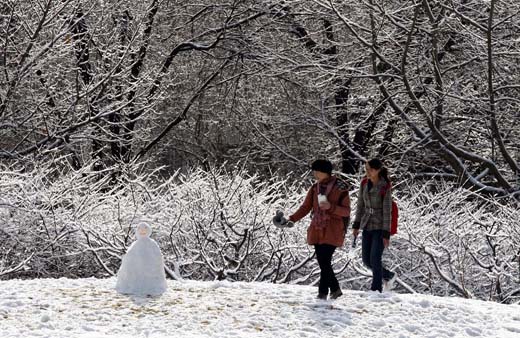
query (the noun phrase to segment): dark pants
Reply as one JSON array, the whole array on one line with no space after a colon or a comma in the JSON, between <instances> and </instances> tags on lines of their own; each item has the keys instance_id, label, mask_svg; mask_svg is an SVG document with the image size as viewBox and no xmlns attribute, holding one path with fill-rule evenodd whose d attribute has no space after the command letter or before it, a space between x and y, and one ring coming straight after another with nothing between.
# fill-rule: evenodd
<instances>
[{"instance_id":1,"label":"dark pants","mask_svg":"<svg viewBox=\"0 0 520 338\"><path fill-rule=\"evenodd\" d=\"M382 280L389 280L393 277L394 273L384 268L382 264L382 257L384 249L383 236L382 230L364 230L362 237L362 258L365 265L372 270L373 275L371 289L373 291L378 291L382 292Z\"/></svg>"},{"instance_id":2,"label":"dark pants","mask_svg":"<svg viewBox=\"0 0 520 338\"><path fill-rule=\"evenodd\" d=\"M331 245L325 244L316 244L315 249L316 255L320 269L319 293L326 295L330 292L334 292L339 289L339 285L334 273L332 266L332 256L336 248L336 247Z\"/></svg>"}]
</instances>

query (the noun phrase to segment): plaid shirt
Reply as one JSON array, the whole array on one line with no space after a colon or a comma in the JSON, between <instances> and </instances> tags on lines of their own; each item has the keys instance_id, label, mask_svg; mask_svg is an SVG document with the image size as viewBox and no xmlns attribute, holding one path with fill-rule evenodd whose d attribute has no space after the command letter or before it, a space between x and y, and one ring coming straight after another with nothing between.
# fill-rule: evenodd
<instances>
[{"instance_id":1,"label":"plaid shirt","mask_svg":"<svg viewBox=\"0 0 520 338\"><path fill-rule=\"evenodd\" d=\"M359 192L356 213L354 223L354 228L359 228L363 230L382 230L386 232L386 238L388 238L390 233L392 202L392 194L391 187L387 187L387 182L382 177L374 187L370 181L366 184L361 184ZM371 186L369 190L369 185Z\"/></svg>"}]
</instances>

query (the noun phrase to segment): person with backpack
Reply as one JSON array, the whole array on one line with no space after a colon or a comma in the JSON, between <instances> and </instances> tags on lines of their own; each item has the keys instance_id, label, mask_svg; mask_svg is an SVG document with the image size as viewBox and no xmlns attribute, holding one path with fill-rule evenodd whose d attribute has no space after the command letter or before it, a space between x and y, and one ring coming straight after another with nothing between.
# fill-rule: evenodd
<instances>
[{"instance_id":1,"label":"person with backpack","mask_svg":"<svg viewBox=\"0 0 520 338\"><path fill-rule=\"evenodd\" d=\"M353 232L354 238L357 238L360 230L363 230L362 237L362 259L364 264L371 269L373 274L371 286L371 290L382 292L383 288L383 281L390 286L396 278L395 273L383 267L382 260L383 251L390 245L390 237L392 229L392 213L393 207L391 182L388 176L388 170L379 159L374 158L365 163L366 176L362 179L359 192L355 218L353 225ZM395 209L394 216L397 216Z\"/></svg>"},{"instance_id":2,"label":"person with backpack","mask_svg":"<svg viewBox=\"0 0 520 338\"><path fill-rule=\"evenodd\" d=\"M319 292L317 298L324 300L330 295L331 300L341 296L342 292L332 267L332 257L336 248L343 245L350 212L350 203L348 185L332 174L333 167L331 161L318 159L312 163L311 168L316 181L309 190L302 205L287 220L281 216L282 223L288 223L282 226L290 227L296 222L300 220L312 211L311 223L307 230L307 243L314 246L316 256L320 269ZM273 221L278 220L278 214Z\"/></svg>"}]
</instances>

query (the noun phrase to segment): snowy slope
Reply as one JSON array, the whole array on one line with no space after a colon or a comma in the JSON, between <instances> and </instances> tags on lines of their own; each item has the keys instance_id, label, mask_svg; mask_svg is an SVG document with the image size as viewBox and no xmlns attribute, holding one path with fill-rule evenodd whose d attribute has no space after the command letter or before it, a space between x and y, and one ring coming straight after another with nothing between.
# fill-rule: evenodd
<instances>
[{"instance_id":1,"label":"snowy slope","mask_svg":"<svg viewBox=\"0 0 520 338\"><path fill-rule=\"evenodd\" d=\"M169 289L163 296L156 298L132 298L120 295L114 291L115 279L53 280L52 279L22 281L14 280L0 282L0 338L51 337L80 337L84 338L113 337L308 337L520 337L520 306L452 298L390 293L384 294L344 290L346 295L335 301L321 301L314 298L317 291L315 287L258 283L199 282L192 281L178 282L169 281Z\"/></svg>"}]
</instances>

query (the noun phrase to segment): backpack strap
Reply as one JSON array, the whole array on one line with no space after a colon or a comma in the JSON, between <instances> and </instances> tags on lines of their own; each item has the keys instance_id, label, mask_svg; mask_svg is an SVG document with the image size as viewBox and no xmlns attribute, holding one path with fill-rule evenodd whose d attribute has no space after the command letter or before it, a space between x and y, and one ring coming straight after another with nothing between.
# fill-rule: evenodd
<instances>
[{"instance_id":1,"label":"backpack strap","mask_svg":"<svg viewBox=\"0 0 520 338\"><path fill-rule=\"evenodd\" d=\"M331 181L327 184L327 189L326 187L325 195L328 196L332 190L335 185L336 185L336 181L337 181L336 177L332 177Z\"/></svg>"},{"instance_id":2,"label":"backpack strap","mask_svg":"<svg viewBox=\"0 0 520 338\"><path fill-rule=\"evenodd\" d=\"M387 190L389 190L392 186L390 182L387 182L387 184L381 188L380 193L380 194L384 199L384 197L386 194ZM368 183L368 179L367 177L363 177L363 178L361 181L361 186L363 187L367 185Z\"/></svg>"},{"instance_id":3,"label":"backpack strap","mask_svg":"<svg viewBox=\"0 0 520 338\"><path fill-rule=\"evenodd\" d=\"M348 184L344 180L337 178L336 181L335 185L340 191L344 191L340 194L339 201L341 203L343 203L343 199L347 196L349 195L348 188Z\"/></svg>"},{"instance_id":4,"label":"backpack strap","mask_svg":"<svg viewBox=\"0 0 520 338\"><path fill-rule=\"evenodd\" d=\"M388 182L385 186L382 187L380 193L383 198L384 198L384 195L385 197L387 191L392 187L391 183Z\"/></svg>"}]
</instances>

